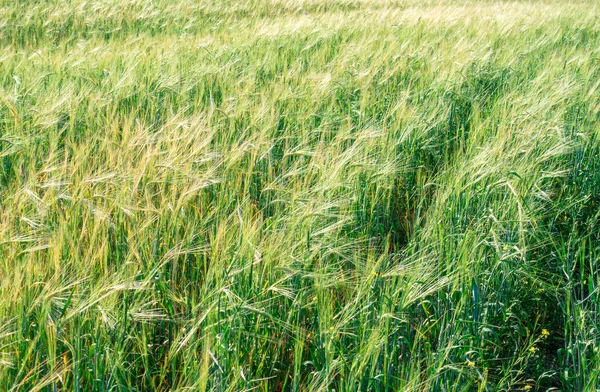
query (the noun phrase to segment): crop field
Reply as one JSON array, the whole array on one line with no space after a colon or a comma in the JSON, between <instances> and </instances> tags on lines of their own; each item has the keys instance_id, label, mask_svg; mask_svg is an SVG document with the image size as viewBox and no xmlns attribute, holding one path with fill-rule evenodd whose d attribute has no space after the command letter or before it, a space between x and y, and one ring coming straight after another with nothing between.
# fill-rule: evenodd
<instances>
[{"instance_id":1,"label":"crop field","mask_svg":"<svg viewBox=\"0 0 600 392\"><path fill-rule=\"evenodd\" d=\"M432 391L600 391L600 13L599 1L371 0L0 0L0 391L216 391Z\"/></svg>"}]
</instances>

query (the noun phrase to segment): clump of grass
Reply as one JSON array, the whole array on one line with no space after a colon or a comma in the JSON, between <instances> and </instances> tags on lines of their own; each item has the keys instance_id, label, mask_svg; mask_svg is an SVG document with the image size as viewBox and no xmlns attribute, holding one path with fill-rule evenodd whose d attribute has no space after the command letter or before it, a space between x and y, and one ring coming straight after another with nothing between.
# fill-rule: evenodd
<instances>
[{"instance_id":1,"label":"clump of grass","mask_svg":"<svg viewBox=\"0 0 600 392\"><path fill-rule=\"evenodd\" d=\"M168 391L307 390L422 391L597 390L600 373L598 329L600 162L599 8L595 3L451 1L421 3L377 0L177 2L70 1L68 5L56 1L4 3L0 13L0 318L0 389L9 391L108 390Z\"/></svg>"}]
</instances>

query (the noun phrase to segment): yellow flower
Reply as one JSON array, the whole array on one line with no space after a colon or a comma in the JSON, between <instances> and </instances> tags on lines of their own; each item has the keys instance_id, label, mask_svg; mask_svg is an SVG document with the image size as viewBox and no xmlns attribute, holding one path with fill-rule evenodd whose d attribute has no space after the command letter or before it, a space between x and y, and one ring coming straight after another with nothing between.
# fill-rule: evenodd
<instances>
[{"instance_id":1,"label":"yellow flower","mask_svg":"<svg viewBox=\"0 0 600 392\"><path fill-rule=\"evenodd\" d=\"M315 303L318 299L318 298L316 295L313 299L314 302L315 300Z\"/></svg>"},{"instance_id":2,"label":"yellow flower","mask_svg":"<svg viewBox=\"0 0 600 392\"><path fill-rule=\"evenodd\" d=\"M467 361L467 365L469 368L473 368L475 366L475 362L471 361Z\"/></svg>"},{"instance_id":3,"label":"yellow flower","mask_svg":"<svg viewBox=\"0 0 600 392\"><path fill-rule=\"evenodd\" d=\"M529 350L531 353L535 353L537 350L538 349L534 346L533 346L529 348Z\"/></svg>"},{"instance_id":4,"label":"yellow flower","mask_svg":"<svg viewBox=\"0 0 600 392\"><path fill-rule=\"evenodd\" d=\"M526 385L524 388L524 390L531 390L532 388L532 386L530 385Z\"/></svg>"},{"instance_id":5,"label":"yellow flower","mask_svg":"<svg viewBox=\"0 0 600 392\"><path fill-rule=\"evenodd\" d=\"M550 333L547 329L542 329L541 334L543 338L545 338L549 337Z\"/></svg>"}]
</instances>

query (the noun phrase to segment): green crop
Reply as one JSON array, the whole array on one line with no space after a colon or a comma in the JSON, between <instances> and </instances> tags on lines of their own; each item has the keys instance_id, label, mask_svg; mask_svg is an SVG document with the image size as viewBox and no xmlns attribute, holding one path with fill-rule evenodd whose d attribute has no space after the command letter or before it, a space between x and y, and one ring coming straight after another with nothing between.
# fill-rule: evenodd
<instances>
[{"instance_id":1,"label":"green crop","mask_svg":"<svg viewBox=\"0 0 600 392\"><path fill-rule=\"evenodd\" d=\"M519 391L597 391L600 386L600 7L598 1L238 0L0 0L0 391Z\"/></svg>"}]
</instances>

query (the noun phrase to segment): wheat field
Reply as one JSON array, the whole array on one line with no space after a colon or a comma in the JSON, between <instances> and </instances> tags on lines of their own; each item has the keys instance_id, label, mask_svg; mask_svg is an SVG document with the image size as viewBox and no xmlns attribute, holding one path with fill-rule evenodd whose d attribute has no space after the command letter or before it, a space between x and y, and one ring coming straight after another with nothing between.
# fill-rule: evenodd
<instances>
[{"instance_id":1,"label":"wheat field","mask_svg":"<svg viewBox=\"0 0 600 392\"><path fill-rule=\"evenodd\" d=\"M600 387L600 5L599 1L369 0L0 0L0 391L487 391L599 391Z\"/></svg>"}]
</instances>

